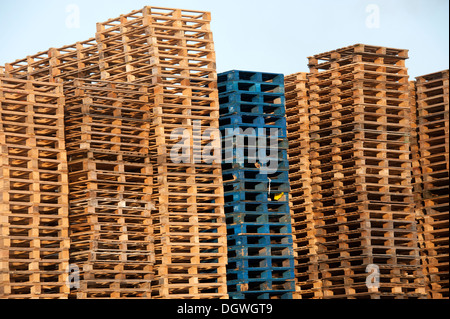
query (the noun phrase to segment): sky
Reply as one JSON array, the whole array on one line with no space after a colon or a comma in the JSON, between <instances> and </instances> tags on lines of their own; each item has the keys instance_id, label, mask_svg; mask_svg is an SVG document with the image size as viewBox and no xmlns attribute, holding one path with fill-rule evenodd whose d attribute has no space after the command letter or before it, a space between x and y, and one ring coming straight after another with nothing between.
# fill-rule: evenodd
<instances>
[{"instance_id":1,"label":"sky","mask_svg":"<svg viewBox=\"0 0 450 319\"><path fill-rule=\"evenodd\" d=\"M308 57L358 43L410 50L407 65L412 78L449 68L449 0L238 0L107 0L0 0L0 65L46 50L51 47L60 47L95 37L96 24L146 6L145 5L206 11L211 11L218 73L235 69L288 74L308 71Z\"/></svg>"}]
</instances>

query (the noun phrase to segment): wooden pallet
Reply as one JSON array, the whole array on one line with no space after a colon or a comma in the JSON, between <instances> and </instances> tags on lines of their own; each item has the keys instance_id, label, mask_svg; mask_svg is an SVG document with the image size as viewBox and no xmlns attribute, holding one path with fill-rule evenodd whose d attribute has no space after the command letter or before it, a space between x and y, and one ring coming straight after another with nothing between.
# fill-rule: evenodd
<instances>
[{"instance_id":1,"label":"wooden pallet","mask_svg":"<svg viewBox=\"0 0 450 319\"><path fill-rule=\"evenodd\" d=\"M68 203L68 172L64 138L64 97L61 85L0 77L0 145L1 149L0 168L0 186L3 195L0 201L0 248L2 252L0 262L0 298L67 299L70 291L65 282L68 275L67 271L69 262Z\"/></svg>"},{"instance_id":2,"label":"wooden pallet","mask_svg":"<svg viewBox=\"0 0 450 319\"><path fill-rule=\"evenodd\" d=\"M149 98L152 87L100 81L96 81L96 85L92 85L92 81L77 79L72 86L67 86L66 94L68 107L66 109L65 123L67 130L66 138L69 155L74 151L93 149L108 151L112 153L146 155L149 151L149 141L151 118Z\"/></svg>"},{"instance_id":3,"label":"wooden pallet","mask_svg":"<svg viewBox=\"0 0 450 319\"><path fill-rule=\"evenodd\" d=\"M308 58L309 62L310 72L314 74L321 73L322 69L325 72L336 68L357 62L363 62L369 66L375 66L385 70L392 67L405 67L405 62L409 57L409 52L408 50L358 44L351 46L315 55ZM403 73L406 74L407 72L404 68Z\"/></svg>"},{"instance_id":4,"label":"wooden pallet","mask_svg":"<svg viewBox=\"0 0 450 319\"><path fill-rule=\"evenodd\" d=\"M135 261L134 263L123 261L111 261L105 260L94 262L87 262L80 264L80 289L73 293L73 297L80 299L151 299L151 282L153 279L153 268L148 261L141 257L142 261Z\"/></svg>"},{"instance_id":5,"label":"wooden pallet","mask_svg":"<svg viewBox=\"0 0 450 319\"><path fill-rule=\"evenodd\" d=\"M79 42L59 48L53 48L28 57L24 59L20 59L5 65L5 74L16 78L63 83L70 83L74 79L79 78L100 79L99 59L98 50L98 46L94 39L92 38L85 41Z\"/></svg>"},{"instance_id":6,"label":"wooden pallet","mask_svg":"<svg viewBox=\"0 0 450 319\"><path fill-rule=\"evenodd\" d=\"M198 78L200 83L206 83L206 87L213 85L212 79L208 81L203 76L215 71L215 55L213 49L213 43L209 26L211 18L209 12L200 12L175 9L169 9L153 7L146 7L142 10L138 10L126 15L97 24L97 33L96 38L99 45L99 51L101 58L100 64L103 78L107 79L134 82L148 82L156 79L151 71L156 69L160 79L166 84L178 84L185 85L189 78L193 80ZM152 42L157 44L157 50L152 46ZM143 37L145 41L134 41ZM148 34L152 35L149 39Z\"/></svg>"}]
</instances>

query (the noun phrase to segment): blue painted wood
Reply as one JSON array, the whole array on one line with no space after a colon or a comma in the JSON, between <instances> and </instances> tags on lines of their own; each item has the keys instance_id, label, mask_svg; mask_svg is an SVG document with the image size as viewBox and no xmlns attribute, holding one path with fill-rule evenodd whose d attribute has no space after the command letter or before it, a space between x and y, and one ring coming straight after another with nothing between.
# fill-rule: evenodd
<instances>
[{"instance_id":1,"label":"blue painted wood","mask_svg":"<svg viewBox=\"0 0 450 319\"><path fill-rule=\"evenodd\" d=\"M269 175L265 174L261 174L261 171L257 168L252 169L236 169L224 170L223 177L224 183L227 183L237 181L257 181L268 182L268 177L274 182L285 183L289 183L289 170L280 170L275 173Z\"/></svg>"},{"instance_id":2,"label":"blue painted wood","mask_svg":"<svg viewBox=\"0 0 450 319\"><path fill-rule=\"evenodd\" d=\"M235 299L258 298L267 299L273 297L290 299L295 290L294 257L292 229L289 202L289 194L290 190L287 129L284 90L284 74L232 70L218 75L220 111L220 130L222 134L225 211L227 224L228 256L227 278L230 297ZM269 172L262 170L264 159L261 152L262 146L266 146L265 160L270 160L269 164L276 163L276 172ZM274 199L278 195L284 195L278 200ZM243 145L237 145L241 140Z\"/></svg>"},{"instance_id":3,"label":"blue painted wood","mask_svg":"<svg viewBox=\"0 0 450 319\"><path fill-rule=\"evenodd\" d=\"M226 96L224 99L220 99L220 116L223 117L229 115L238 115L236 114L245 115L251 115L257 114L261 116L286 116L286 110L284 105L274 105L269 103L265 103L235 102L224 102L229 100Z\"/></svg>"},{"instance_id":4,"label":"blue painted wood","mask_svg":"<svg viewBox=\"0 0 450 319\"><path fill-rule=\"evenodd\" d=\"M225 72L218 74L218 83L237 81L246 81L260 83L271 83L275 84L284 85L284 75L278 73L260 72L240 70L232 70Z\"/></svg>"},{"instance_id":5,"label":"blue painted wood","mask_svg":"<svg viewBox=\"0 0 450 319\"><path fill-rule=\"evenodd\" d=\"M218 87L219 95L229 93L231 92L236 93L253 93L272 94L276 94L280 96L284 96L285 92L284 84L274 83L255 82L249 81L245 81L241 80L239 81L231 81L218 83Z\"/></svg>"},{"instance_id":6,"label":"blue painted wood","mask_svg":"<svg viewBox=\"0 0 450 319\"><path fill-rule=\"evenodd\" d=\"M247 92L232 92L230 93L223 93L219 95L219 103L244 103L263 104L277 106L282 107L285 103L285 96L277 93L269 93Z\"/></svg>"}]
</instances>

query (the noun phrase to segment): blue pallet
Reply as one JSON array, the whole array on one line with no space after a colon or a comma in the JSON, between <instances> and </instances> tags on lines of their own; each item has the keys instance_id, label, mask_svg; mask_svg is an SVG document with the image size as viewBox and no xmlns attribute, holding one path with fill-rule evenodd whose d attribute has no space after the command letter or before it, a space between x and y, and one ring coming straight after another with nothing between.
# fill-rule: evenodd
<instances>
[{"instance_id":1,"label":"blue pallet","mask_svg":"<svg viewBox=\"0 0 450 319\"><path fill-rule=\"evenodd\" d=\"M258 298L274 296L290 299L295 289L294 258L292 228L288 195L290 191L287 130L284 88L284 74L232 70L218 75L220 111L220 130L222 134L224 187L229 263L227 270L229 291L232 298L245 298L249 296ZM266 150L264 154L260 153L259 136L263 137ZM267 172L262 164L267 162L275 165L274 170ZM242 144L237 147L238 137L244 137ZM282 198L275 200L276 196L281 194ZM271 145L270 141L276 141L275 145Z\"/></svg>"},{"instance_id":2,"label":"blue pallet","mask_svg":"<svg viewBox=\"0 0 450 319\"><path fill-rule=\"evenodd\" d=\"M294 262L290 263L292 259L287 262L288 267L281 267L275 268L271 267L264 267L257 270L250 268L235 268L229 267L226 272L230 275L230 280L254 281L275 280L283 281L286 280L295 279L295 268L291 266L294 265ZM231 278L236 278L232 280Z\"/></svg>"},{"instance_id":3,"label":"blue pallet","mask_svg":"<svg viewBox=\"0 0 450 319\"><path fill-rule=\"evenodd\" d=\"M220 127L227 125L249 125L263 128L265 124L264 119L262 115L258 114L247 115L235 114L236 115L222 116L221 116L219 121Z\"/></svg>"},{"instance_id":4,"label":"blue pallet","mask_svg":"<svg viewBox=\"0 0 450 319\"><path fill-rule=\"evenodd\" d=\"M276 271L276 277L273 276L273 268L269 268L266 270L257 271L247 270L236 270L230 269L227 271L228 281L228 285L234 285L243 284L252 282L255 283L259 282L262 283L269 281L278 282L284 282L288 281L295 280L295 276L294 269L290 268L285 270Z\"/></svg>"},{"instance_id":5,"label":"blue pallet","mask_svg":"<svg viewBox=\"0 0 450 319\"><path fill-rule=\"evenodd\" d=\"M227 207L231 208L230 213L232 211L236 213L240 213L263 214L261 213L268 214L279 214L284 213L289 210L289 206L286 207L286 201L270 201L266 202L254 201L248 201L246 202L226 203Z\"/></svg>"},{"instance_id":6,"label":"blue pallet","mask_svg":"<svg viewBox=\"0 0 450 319\"><path fill-rule=\"evenodd\" d=\"M289 206L285 204L280 204L278 208L277 206L278 211L270 211L266 210L253 212L240 210L236 211L234 210L239 208L239 205L231 205L225 207L225 212L227 221L230 225L234 224L255 222L259 223L264 222L268 223L275 220L279 223L290 223L290 213ZM257 205L246 205L246 209L249 206L251 208Z\"/></svg>"},{"instance_id":7,"label":"blue pallet","mask_svg":"<svg viewBox=\"0 0 450 319\"><path fill-rule=\"evenodd\" d=\"M225 72L218 74L218 83L228 82L233 81L244 81L264 83L271 83L275 84L284 85L285 81L284 80L284 74L277 73L261 72L254 71L236 70L232 70Z\"/></svg>"},{"instance_id":8,"label":"blue pallet","mask_svg":"<svg viewBox=\"0 0 450 319\"><path fill-rule=\"evenodd\" d=\"M250 92L248 93L263 93L276 94L280 94L285 95L285 89L284 84L263 83L259 82L247 81L240 80L242 81L231 81L218 83L218 88L219 94L229 93L233 92L242 93Z\"/></svg>"},{"instance_id":9,"label":"blue pallet","mask_svg":"<svg viewBox=\"0 0 450 319\"><path fill-rule=\"evenodd\" d=\"M222 153L222 164L229 164L240 163L241 165L246 163L255 165L255 168L259 169L263 168L275 161L279 169L282 169L289 165L287 150L281 147L266 148L258 149L257 147L253 147L239 146L238 144L224 143Z\"/></svg>"},{"instance_id":10,"label":"blue pallet","mask_svg":"<svg viewBox=\"0 0 450 319\"><path fill-rule=\"evenodd\" d=\"M265 167L270 161L273 166L272 162L276 162L278 168L282 170L289 166L288 151L285 144L287 144L284 139L280 139L274 140L265 144L254 139L249 139L241 136L238 138L230 137L225 140L222 140L222 164L235 164L239 163L242 165L246 163L253 164L253 168L250 164L241 167L253 169L252 168L261 169L261 167ZM254 145L253 141L257 142Z\"/></svg>"},{"instance_id":11,"label":"blue pallet","mask_svg":"<svg viewBox=\"0 0 450 319\"><path fill-rule=\"evenodd\" d=\"M228 184L237 183L247 183L245 182L254 183L270 183L271 185L290 184L289 178L286 175L289 173L285 170L281 170L269 175L261 173L259 170L255 171L236 171L230 170L232 171L225 171L223 174L223 180L225 184L230 183Z\"/></svg>"},{"instance_id":12,"label":"blue pallet","mask_svg":"<svg viewBox=\"0 0 450 319\"><path fill-rule=\"evenodd\" d=\"M238 161L234 161L230 163L223 161L222 164L222 170L228 172L242 169L243 170L257 170L262 174L267 175L264 171L260 171L262 170L254 163L247 162L241 163L236 162ZM284 161L284 160L278 162L277 172L283 171L288 171L289 173L289 161ZM269 176L276 173L276 172L272 172L274 173L269 174Z\"/></svg>"},{"instance_id":13,"label":"blue pallet","mask_svg":"<svg viewBox=\"0 0 450 319\"><path fill-rule=\"evenodd\" d=\"M229 262L233 262L239 260L243 258L257 258L272 257L272 255L275 255L274 251L277 253L283 250L283 255L276 255L282 259L286 259L293 258L293 253L292 244L286 244L284 245L268 245L260 246L262 245L240 246L234 246L228 248L229 258L228 256Z\"/></svg>"},{"instance_id":14,"label":"blue pallet","mask_svg":"<svg viewBox=\"0 0 450 319\"><path fill-rule=\"evenodd\" d=\"M246 191L238 191L236 192L225 192L224 196L225 200L225 204L229 203L234 205L234 202L246 201L247 202L257 202L268 203L273 201L280 203L288 203L289 201L288 196L288 192L283 195L281 199L275 201L275 198L278 194L270 192Z\"/></svg>"},{"instance_id":15,"label":"blue pallet","mask_svg":"<svg viewBox=\"0 0 450 319\"><path fill-rule=\"evenodd\" d=\"M229 258L227 272L230 273L236 274L240 272L245 272L249 271L254 272L263 272L269 270L279 272L295 272L295 260L294 256L252 256L254 257L249 257Z\"/></svg>"},{"instance_id":16,"label":"blue pallet","mask_svg":"<svg viewBox=\"0 0 450 319\"><path fill-rule=\"evenodd\" d=\"M228 167L231 165L240 165L249 168L249 166L253 166L257 168L261 174L269 175L270 176L278 172L283 171L287 171L289 163L274 157L272 158L266 158L263 165L261 162L259 156L244 156L245 152L241 151L237 151L232 155L227 153L223 154L222 159L222 167Z\"/></svg>"},{"instance_id":17,"label":"blue pallet","mask_svg":"<svg viewBox=\"0 0 450 319\"><path fill-rule=\"evenodd\" d=\"M271 141L274 141L280 145L276 146L283 149L288 149L288 147L287 130L284 126L279 126L252 124L222 124L219 129L222 135L222 142L225 138L229 138L237 136L242 136L245 138L256 138L256 142L260 143L259 138L263 139L264 138L266 142L265 143L267 148L271 147Z\"/></svg>"},{"instance_id":18,"label":"blue pallet","mask_svg":"<svg viewBox=\"0 0 450 319\"><path fill-rule=\"evenodd\" d=\"M256 169L246 169L224 170L223 173L223 177L224 183L236 181L269 181L269 177L272 182L285 182L289 183L289 170L281 170L269 175L265 174L261 174L260 169L254 168Z\"/></svg>"},{"instance_id":19,"label":"blue pallet","mask_svg":"<svg viewBox=\"0 0 450 319\"><path fill-rule=\"evenodd\" d=\"M263 115L286 116L286 109L284 105L275 105L267 103L260 103L240 102L242 103L236 102L232 102L224 103L223 100L220 104L220 116L224 116L234 114L247 114L249 115L254 114Z\"/></svg>"},{"instance_id":20,"label":"blue pallet","mask_svg":"<svg viewBox=\"0 0 450 319\"><path fill-rule=\"evenodd\" d=\"M258 114L231 114L233 115L221 116L219 120L220 126L233 125L243 126L248 125L254 126L262 128L268 128L272 127L277 128L286 128L287 124L285 116L281 116Z\"/></svg>"},{"instance_id":21,"label":"blue pallet","mask_svg":"<svg viewBox=\"0 0 450 319\"><path fill-rule=\"evenodd\" d=\"M228 270L227 274L229 279L227 281L228 284L231 285L243 284L251 282L261 282L270 281L272 278L272 269L268 268L267 270L258 271L232 270Z\"/></svg>"},{"instance_id":22,"label":"blue pallet","mask_svg":"<svg viewBox=\"0 0 450 319\"><path fill-rule=\"evenodd\" d=\"M285 208L285 205L281 205L284 211L280 212L269 212L265 211L259 212L234 212L228 213L226 210L226 216L227 224L231 225L235 224L248 223L268 223L287 224L291 223L291 218L289 210Z\"/></svg>"},{"instance_id":23,"label":"blue pallet","mask_svg":"<svg viewBox=\"0 0 450 319\"><path fill-rule=\"evenodd\" d=\"M257 257L251 257L229 258L227 273L235 273L247 271L257 271L262 272L268 270L276 271L279 272L290 271L294 272L295 268L295 260L294 256L281 256L261 257L255 256Z\"/></svg>"},{"instance_id":24,"label":"blue pallet","mask_svg":"<svg viewBox=\"0 0 450 319\"><path fill-rule=\"evenodd\" d=\"M288 161L288 153L289 141L283 136L278 137L277 135L267 137L263 135L255 136L253 132L245 131L237 131L232 128L226 128L231 130L221 131L223 137L221 141L223 148L222 153L230 153L232 149L248 150L248 151L261 156L275 156L275 151L283 152L279 159L282 160ZM268 152L273 149L272 153Z\"/></svg>"},{"instance_id":25,"label":"blue pallet","mask_svg":"<svg viewBox=\"0 0 450 319\"><path fill-rule=\"evenodd\" d=\"M282 224L267 224L249 223L244 224L239 224L227 225L227 230L228 236L247 236L260 237L260 240L267 240L270 244L270 238L281 237L287 237L285 241L286 245L292 243L292 238L288 238L292 236L292 226L290 223ZM270 233L275 230L276 232ZM252 239L250 239L246 242L248 242ZM235 238L229 238L232 239L237 239Z\"/></svg>"},{"instance_id":26,"label":"blue pallet","mask_svg":"<svg viewBox=\"0 0 450 319\"><path fill-rule=\"evenodd\" d=\"M290 180L285 178L285 174L289 174L288 170L283 168L279 169L275 172L268 174L259 168L252 171L251 172L247 167L241 175L241 171L235 169L223 170L223 177L224 183L243 182L247 181L250 182L269 182L269 178L275 183L284 183L291 184ZM228 167L235 164L223 164L222 167ZM251 178L246 176L253 176ZM249 165L247 162L245 165Z\"/></svg>"},{"instance_id":27,"label":"blue pallet","mask_svg":"<svg viewBox=\"0 0 450 319\"><path fill-rule=\"evenodd\" d=\"M292 235L292 226L290 222L282 223L268 223L246 222L248 223L231 224L227 225L227 232L229 236L238 236L236 235L260 237L258 242L266 240L268 245L270 243L271 237L281 237L285 236L288 237ZM291 239L288 238L287 240L279 244L287 244L291 243ZM251 244L248 240L246 244Z\"/></svg>"},{"instance_id":28,"label":"blue pallet","mask_svg":"<svg viewBox=\"0 0 450 319\"><path fill-rule=\"evenodd\" d=\"M239 92L232 93L224 93L219 95L219 104L230 103L252 103L265 104L285 107L285 96L283 95L271 93L261 93Z\"/></svg>"},{"instance_id":29,"label":"blue pallet","mask_svg":"<svg viewBox=\"0 0 450 319\"><path fill-rule=\"evenodd\" d=\"M275 247L276 245L287 246L285 245L291 246L293 242L293 237L291 232L286 234L241 234L227 234L228 245L231 247L246 246L257 245L255 246L266 245L269 243Z\"/></svg>"},{"instance_id":30,"label":"blue pallet","mask_svg":"<svg viewBox=\"0 0 450 319\"><path fill-rule=\"evenodd\" d=\"M241 181L234 182L228 182L224 184L224 189L225 193L246 191L244 192L268 192L278 194L285 193L289 193L291 189L288 181L284 182L268 182L270 181L263 182ZM270 191L269 188L269 183L270 185Z\"/></svg>"},{"instance_id":31,"label":"blue pallet","mask_svg":"<svg viewBox=\"0 0 450 319\"><path fill-rule=\"evenodd\" d=\"M291 247L293 242L292 234L279 234L275 236L258 234L258 235L227 235L228 245L231 247L251 246L254 245L257 247L262 245L266 245L270 244L275 246L273 247L283 246L287 246Z\"/></svg>"},{"instance_id":32,"label":"blue pallet","mask_svg":"<svg viewBox=\"0 0 450 319\"><path fill-rule=\"evenodd\" d=\"M253 223L267 223L290 224L291 220L290 211L286 210L282 212L254 212L250 213L246 212L226 212L226 218L227 224L232 225L238 224ZM284 205L280 207L284 207Z\"/></svg>"},{"instance_id":33,"label":"blue pallet","mask_svg":"<svg viewBox=\"0 0 450 319\"><path fill-rule=\"evenodd\" d=\"M270 146L270 141L275 140L288 140L286 136L286 130L283 126L279 126L254 124L230 124L223 124L219 129L222 135L222 139L240 136L242 136L245 138L257 137L265 138L267 146Z\"/></svg>"},{"instance_id":34,"label":"blue pallet","mask_svg":"<svg viewBox=\"0 0 450 319\"><path fill-rule=\"evenodd\" d=\"M285 300L289 300L293 299L293 292L295 292L295 289L289 290L284 292L282 291L255 292L251 291L241 292L233 292L229 290L228 294L231 300L244 300L248 299L263 300L268 300L272 298L272 297L276 297L279 299Z\"/></svg>"},{"instance_id":35,"label":"blue pallet","mask_svg":"<svg viewBox=\"0 0 450 319\"><path fill-rule=\"evenodd\" d=\"M265 143L265 147L269 148L273 142L273 144L288 143L288 140L286 136L286 129L268 126L261 126L248 124L242 125L234 125L231 124L223 126L219 129L222 135L222 143L231 141L235 145L237 142L237 137L244 138L245 143L252 143L243 145L246 146L254 146L258 143ZM246 141L245 139L250 139L253 138L253 141ZM284 148L284 146L282 147L278 145L278 147Z\"/></svg>"},{"instance_id":36,"label":"blue pallet","mask_svg":"<svg viewBox=\"0 0 450 319\"><path fill-rule=\"evenodd\" d=\"M234 268L234 262L229 263L227 268L227 272L228 278L240 278L245 277L248 272L255 274L260 273L260 274L271 271L278 273L285 273L283 280L289 280L295 278L295 268L294 264L295 264L294 258L282 260L288 267L275 267L271 266L265 267L254 267L251 263L248 267L246 266L242 267L243 265L242 263L237 266L240 268ZM250 260L251 262L255 262L255 260ZM245 258L240 261L246 260ZM267 263L271 263L270 261Z\"/></svg>"},{"instance_id":37,"label":"blue pallet","mask_svg":"<svg viewBox=\"0 0 450 319\"><path fill-rule=\"evenodd\" d=\"M241 282L238 280L231 280L227 283L229 288L228 289L229 294L232 299L244 299L248 298L255 299L268 299L275 296L281 296L278 298L284 299L288 299L292 298L292 293L295 292L295 279L286 279L278 280L274 279L272 280L263 281L253 280L242 280Z\"/></svg>"},{"instance_id":38,"label":"blue pallet","mask_svg":"<svg viewBox=\"0 0 450 319\"><path fill-rule=\"evenodd\" d=\"M263 279L259 280L253 279L230 280L227 282L228 286L236 286L231 290L235 291L233 290L249 293L263 292L267 293L284 292L291 292L295 291L295 279L293 278L286 279L280 278L281 279L274 278L265 280Z\"/></svg>"},{"instance_id":39,"label":"blue pallet","mask_svg":"<svg viewBox=\"0 0 450 319\"><path fill-rule=\"evenodd\" d=\"M264 164L261 164L260 158L258 156L254 157L244 156L244 152L238 151L232 157L231 154L223 154L222 159L222 167L228 167L231 165L239 165L244 166L247 168L250 166L256 166L261 174L272 176L274 174L281 171L287 171L289 163L285 161L281 161L276 158L267 158L264 160Z\"/></svg>"}]
</instances>

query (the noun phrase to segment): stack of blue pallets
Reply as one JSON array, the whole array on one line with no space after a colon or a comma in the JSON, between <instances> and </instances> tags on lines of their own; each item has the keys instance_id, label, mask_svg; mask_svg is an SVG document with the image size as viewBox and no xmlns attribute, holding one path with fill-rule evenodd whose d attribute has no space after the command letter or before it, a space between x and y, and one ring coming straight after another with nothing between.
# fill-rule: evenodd
<instances>
[{"instance_id":1,"label":"stack of blue pallets","mask_svg":"<svg viewBox=\"0 0 450 319\"><path fill-rule=\"evenodd\" d=\"M225 196L225 207L228 235L228 253L229 261L227 270L228 292L232 299L291 299L295 290L294 259L291 219L289 207L289 164L287 156L288 142L286 132L284 85L284 76L280 74L240 71L230 71L218 75L220 106L220 126L223 144L223 169Z\"/></svg>"}]
</instances>

